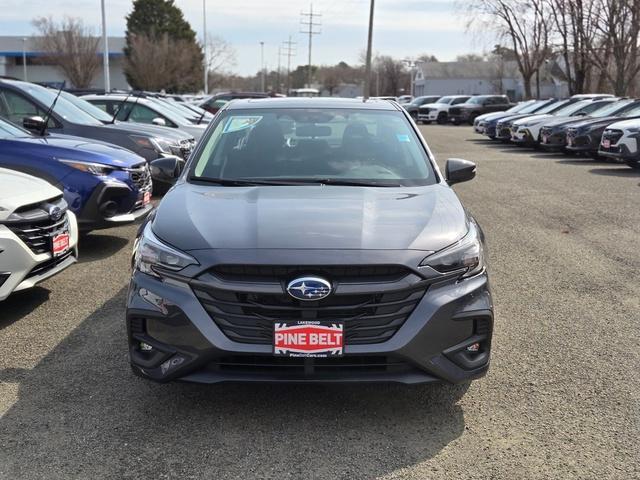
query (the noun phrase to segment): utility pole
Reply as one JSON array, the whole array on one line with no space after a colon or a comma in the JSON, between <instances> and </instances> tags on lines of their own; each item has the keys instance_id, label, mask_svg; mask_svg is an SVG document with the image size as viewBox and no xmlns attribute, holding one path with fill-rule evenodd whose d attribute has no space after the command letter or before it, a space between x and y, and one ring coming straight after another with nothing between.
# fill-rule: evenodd
<instances>
[{"instance_id":1,"label":"utility pole","mask_svg":"<svg viewBox=\"0 0 640 480\"><path fill-rule=\"evenodd\" d=\"M312 64L312 36L321 34L321 31L315 30L315 27L320 27L322 23L315 23L314 18L323 16L313 12L313 6L311 3L309 13L301 12L301 27L307 27L300 32L308 35L308 87L311 88L312 76L312 72L311 68Z\"/></svg>"},{"instance_id":2,"label":"utility pole","mask_svg":"<svg viewBox=\"0 0 640 480\"><path fill-rule=\"evenodd\" d=\"M105 0L101 0L102 29L103 53L103 65L104 85L105 93L108 93L111 89L110 85L109 62L109 54L108 41L106 29L106 21L105 4ZM26 70L25 72L25 78L26 76Z\"/></svg>"},{"instance_id":3,"label":"utility pole","mask_svg":"<svg viewBox=\"0 0 640 480\"><path fill-rule=\"evenodd\" d=\"M261 70L260 68L261 74L261 91L265 93L265 78L264 57L264 41L260 41L261 49Z\"/></svg>"},{"instance_id":4,"label":"utility pole","mask_svg":"<svg viewBox=\"0 0 640 480\"><path fill-rule=\"evenodd\" d=\"M276 91L278 93L282 93L280 92L281 88L281 62L282 50L282 46L278 46L278 62L276 78L276 86L277 84Z\"/></svg>"},{"instance_id":5,"label":"utility pole","mask_svg":"<svg viewBox=\"0 0 640 480\"><path fill-rule=\"evenodd\" d=\"M203 36L204 58L204 95L208 94L208 53L207 38L206 15L206 0L203 0Z\"/></svg>"},{"instance_id":6,"label":"utility pole","mask_svg":"<svg viewBox=\"0 0 640 480\"><path fill-rule=\"evenodd\" d=\"M374 0L370 0L370 13L369 20L368 37L366 57L365 74L365 82L363 96L364 100L368 99L370 95L371 83L371 68L372 46L373 23L374 17Z\"/></svg>"},{"instance_id":7,"label":"utility pole","mask_svg":"<svg viewBox=\"0 0 640 480\"><path fill-rule=\"evenodd\" d=\"M290 80L291 62L291 58L296 55L295 47L297 43L292 41L292 37L290 34L288 41L283 42L283 46L282 51L283 55L287 56L287 73L286 92L288 96L290 93Z\"/></svg>"},{"instance_id":8,"label":"utility pole","mask_svg":"<svg viewBox=\"0 0 640 480\"><path fill-rule=\"evenodd\" d=\"M26 38L22 38L22 43L23 47L22 51L23 71L23 79L26 83L27 79L27 72L26 51L26 43L27 39Z\"/></svg>"}]
</instances>

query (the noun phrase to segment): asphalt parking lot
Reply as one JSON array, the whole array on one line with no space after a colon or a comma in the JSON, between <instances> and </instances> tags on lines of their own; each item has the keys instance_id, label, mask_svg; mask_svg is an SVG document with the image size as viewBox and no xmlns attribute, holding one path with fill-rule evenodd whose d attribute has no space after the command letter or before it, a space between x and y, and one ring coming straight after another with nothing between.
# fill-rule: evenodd
<instances>
[{"instance_id":1,"label":"asphalt parking lot","mask_svg":"<svg viewBox=\"0 0 640 480\"><path fill-rule=\"evenodd\" d=\"M14 295L0 306L0 478L56 479L119 478L311 478L326 479L389 478L442 479L627 479L639 477L640 384L640 207L640 173L625 166L523 150L491 142L473 134L470 127L424 126L422 130L442 165L447 157L466 158L478 162L478 179L455 187L461 198L483 226L489 244L492 279L497 315L492 366L487 377L474 383L459 401L459 389L432 387L409 388L386 386L202 386L183 384L156 385L133 376L129 371L124 330L124 307L134 226L93 233L81 241L81 263L33 290Z\"/></svg>"}]
</instances>

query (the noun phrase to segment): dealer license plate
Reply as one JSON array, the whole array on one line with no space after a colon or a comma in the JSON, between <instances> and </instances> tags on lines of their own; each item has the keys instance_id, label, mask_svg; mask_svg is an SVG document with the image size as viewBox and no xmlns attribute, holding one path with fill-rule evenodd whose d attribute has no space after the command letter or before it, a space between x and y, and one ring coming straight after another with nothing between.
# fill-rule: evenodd
<instances>
[{"instance_id":1,"label":"dealer license plate","mask_svg":"<svg viewBox=\"0 0 640 480\"><path fill-rule=\"evenodd\" d=\"M542 138L542 143L547 144L548 142L548 137L547 135L543 135Z\"/></svg>"},{"instance_id":2,"label":"dealer license plate","mask_svg":"<svg viewBox=\"0 0 640 480\"><path fill-rule=\"evenodd\" d=\"M145 192L143 196L143 205L145 205L145 206L149 204L151 200L151 193L149 192Z\"/></svg>"},{"instance_id":3,"label":"dealer license plate","mask_svg":"<svg viewBox=\"0 0 640 480\"><path fill-rule=\"evenodd\" d=\"M611 143L610 139L604 139L602 143L603 147L607 149L609 149L611 147Z\"/></svg>"},{"instance_id":4,"label":"dealer license plate","mask_svg":"<svg viewBox=\"0 0 640 480\"><path fill-rule=\"evenodd\" d=\"M275 323L274 334L274 355L278 356L301 357L312 357L317 358L335 356L342 356L344 347L344 326L343 322L323 321L296 321L284 323Z\"/></svg>"},{"instance_id":5,"label":"dealer license plate","mask_svg":"<svg viewBox=\"0 0 640 480\"><path fill-rule=\"evenodd\" d=\"M54 258L63 254L69 249L70 238L68 232L63 232L53 237L52 242L52 251Z\"/></svg>"}]
</instances>

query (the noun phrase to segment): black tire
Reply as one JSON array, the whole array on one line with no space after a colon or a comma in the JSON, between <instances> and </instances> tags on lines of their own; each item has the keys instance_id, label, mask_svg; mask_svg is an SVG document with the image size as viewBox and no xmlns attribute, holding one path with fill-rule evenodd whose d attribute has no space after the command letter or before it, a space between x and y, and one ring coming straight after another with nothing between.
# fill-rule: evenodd
<instances>
[{"instance_id":1,"label":"black tire","mask_svg":"<svg viewBox=\"0 0 640 480\"><path fill-rule=\"evenodd\" d=\"M640 170L640 161L636 162L627 162L627 165L633 169L636 170Z\"/></svg>"},{"instance_id":2,"label":"black tire","mask_svg":"<svg viewBox=\"0 0 640 480\"><path fill-rule=\"evenodd\" d=\"M461 123L459 121L454 119L454 120L451 121L452 124L457 126L458 125Z\"/></svg>"},{"instance_id":3,"label":"black tire","mask_svg":"<svg viewBox=\"0 0 640 480\"><path fill-rule=\"evenodd\" d=\"M575 153L571 151L564 148L561 151L563 155L568 156L573 156L574 154Z\"/></svg>"},{"instance_id":4,"label":"black tire","mask_svg":"<svg viewBox=\"0 0 640 480\"><path fill-rule=\"evenodd\" d=\"M446 124L448 120L448 116L447 112L439 112L437 118L437 123L441 125Z\"/></svg>"},{"instance_id":5,"label":"black tire","mask_svg":"<svg viewBox=\"0 0 640 480\"><path fill-rule=\"evenodd\" d=\"M597 161L602 161L605 159L596 152L588 152L588 156Z\"/></svg>"}]
</instances>

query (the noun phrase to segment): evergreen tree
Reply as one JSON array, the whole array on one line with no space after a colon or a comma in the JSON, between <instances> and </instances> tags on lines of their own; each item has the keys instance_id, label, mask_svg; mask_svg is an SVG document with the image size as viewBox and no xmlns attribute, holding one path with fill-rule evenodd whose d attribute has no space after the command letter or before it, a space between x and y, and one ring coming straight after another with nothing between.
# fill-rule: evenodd
<instances>
[{"instance_id":1,"label":"evergreen tree","mask_svg":"<svg viewBox=\"0 0 640 480\"><path fill-rule=\"evenodd\" d=\"M165 83L163 87L167 92L175 92L196 91L202 88L203 66L204 55L196 37L196 33L185 19L181 10L175 4L174 0L134 0L132 12L126 17L127 25L125 55L127 59L127 65L125 72L129 84L135 89L144 89L149 87L145 83L140 81L148 72L135 71L142 65L137 61L144 52L134 52L134 49L150 42L165 45L165 58L155 58L156 63L163 66L162 71L155 74L165 73ZM173 64L180 64L180 68L171 68ZM180 52L180 58L176 58L176 51ZM188 59L186 66L184 60ZM176 72L171 74L167 72Z\"/></svg>"}]
</instances>

